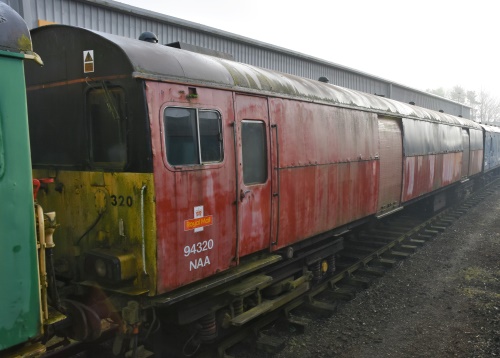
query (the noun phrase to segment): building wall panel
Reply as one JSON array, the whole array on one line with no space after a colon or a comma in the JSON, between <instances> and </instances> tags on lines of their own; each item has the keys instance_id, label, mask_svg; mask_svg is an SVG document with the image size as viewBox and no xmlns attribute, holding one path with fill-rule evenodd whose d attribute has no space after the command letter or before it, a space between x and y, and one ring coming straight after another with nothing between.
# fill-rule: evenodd
<instances>
[{"instance_id":1,"label":"building wall panel","mask_svg":"<svg viewBox=\"0 0 500 358\"><path fill-rule=\"evenodd\" d=\"M23 11L22 5L22 1L20 0L0 0L5 3L15 10L18 13L22 15L22 9Z\"/></svg>"}]
</instances>

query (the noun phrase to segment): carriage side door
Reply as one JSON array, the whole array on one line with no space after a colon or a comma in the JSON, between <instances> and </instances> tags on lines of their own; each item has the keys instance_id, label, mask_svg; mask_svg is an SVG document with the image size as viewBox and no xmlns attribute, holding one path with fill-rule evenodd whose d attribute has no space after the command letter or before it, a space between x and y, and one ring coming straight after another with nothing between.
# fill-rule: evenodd
<instances>
[{"instance_id":1,"label":"carriage side door","mask_svg":"<svg viewBox=\"0 0 500 358\"><path fill-rule=\"evenodd\" d=\"M467 177L469 173L470 151L470 141L468 129L462 128L462 141L463 147L462 164L461 177L463 178Z\"/></svg>"},{"instance_id":2,"label":"carriage side door","mask_svg":"<svg viewBox=\"0 0 500 358\"><path fill-rule=\"evenodd\" d=\"M400 120L391 118L379 117L378 121L379 139L380 181L377 214L380 216L398 209L401 203L401 199L403 176L403 149L401 124Z\"/></svg>"},{"instance_id":3,"label":"carriage side door","mask_svg":"<svg viewBox=\"0 0 500 358\"><path fill-rule=\"evenodd\" d=\"M271 217L271 186L269 122L268 111L268 103L266 98L236 94L235 99L235 129L236 151L237 195L238 217L237 256L241 257L270 247Z\"/></svg>"}]
</instances>

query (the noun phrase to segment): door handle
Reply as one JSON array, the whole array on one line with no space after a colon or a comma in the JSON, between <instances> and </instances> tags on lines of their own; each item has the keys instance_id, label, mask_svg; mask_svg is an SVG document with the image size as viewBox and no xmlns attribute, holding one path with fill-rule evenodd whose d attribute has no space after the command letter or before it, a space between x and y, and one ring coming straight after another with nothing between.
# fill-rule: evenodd
<instances>
[{"instance_id":1,"label":"door handle","mask_svg":"<svg viewBox=\"0 0 500 358\"><path fill-rule=\"evenodd\" d=\"M248 194L252 191L248 190L245 191L241 190L240 193L240 200L243 201L243 200L246 196Z\"/></svg>"}]
</instances>

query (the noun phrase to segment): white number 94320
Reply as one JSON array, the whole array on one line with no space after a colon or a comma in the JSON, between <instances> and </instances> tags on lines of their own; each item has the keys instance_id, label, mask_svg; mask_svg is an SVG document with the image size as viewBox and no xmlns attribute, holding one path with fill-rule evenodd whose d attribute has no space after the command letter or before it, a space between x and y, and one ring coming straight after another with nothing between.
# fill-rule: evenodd
<instances>
[{"instance_id":1,"label":"white number 94320","mask_svg":"<svg viewBox=\"0 0 500 358\"><path fill-rule=\"evenodd\" d=\"M208 242L207 240L200 242L194 244L189 246L189 245L184 247L184 256L187 257L191 255L197 254L200 253L213 249L214 245L214 242L211 238Z\"/></svg>"}]
</instances>

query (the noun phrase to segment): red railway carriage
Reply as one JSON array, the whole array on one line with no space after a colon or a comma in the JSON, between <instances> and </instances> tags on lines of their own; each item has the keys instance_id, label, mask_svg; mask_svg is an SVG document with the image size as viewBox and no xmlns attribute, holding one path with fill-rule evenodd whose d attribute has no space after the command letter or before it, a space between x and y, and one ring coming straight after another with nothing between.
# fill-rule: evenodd
<instances>
[{"instance_id":1,"label":"red railway carriage","mask_svg":"<svg viewBox=\"0 0 500 358\"><path fill-rule=\"evenodd\" d=\"M446 123L436 123L403 119L404 142L403 147L405 155L404 165L402 201L407 201L457 182L463 179L480 173L480 159L482 155L482 146L481 131L478 125L465 127L461 124L462 119L453 119Z\"/></svg>"},{"instance_id":2,"label":"red railway carriage","mask_svg":"<svg viewBox=\"0 0 500 358\"><path fill-rule=\"evenodd\" d=\"M34 164L37 177L54 177L54 189L48 188L38 196L44 207L57 211L61 223L56 251L56 275L66 282L78 281L81 286L104 289L107 293L141 301L143 307L172 305L178 324L188 324L203 320L202 327L215 327L215 314L230 307L227 321L236 326L292 300L310 287L309 269L316 280L333 273L334 254L342 247L339 234L368 219L393 213L409 202L429 195L480 172L482 137L480 127L473 122L311 80L155 44L67 26L50 26L33 30L34 49L50 64L43 69L27 66L28 95ZM280 286L286 279L294 284ZM214 337L211 331L202 337Z\"/></svg>"}]
</instances>

